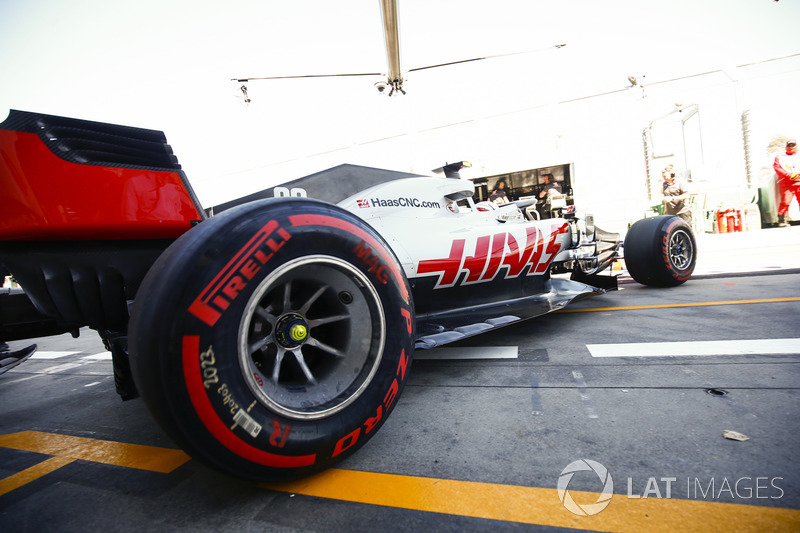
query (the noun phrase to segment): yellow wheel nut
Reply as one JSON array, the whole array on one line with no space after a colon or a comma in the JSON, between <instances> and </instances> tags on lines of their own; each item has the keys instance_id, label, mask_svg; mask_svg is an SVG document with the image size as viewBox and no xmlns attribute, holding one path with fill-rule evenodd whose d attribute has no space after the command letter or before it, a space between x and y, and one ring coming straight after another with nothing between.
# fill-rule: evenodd
<instances>
[{"instance_id":1,"label":"yellow wheel nut","mask_svg":"<svg viewBox=\"0 0 800 533\"><path fill-rule=\"evenodd\" d=\"M291 327L290 336L294 341L301 341L305 339L307 335L307 328L302 324L296 324Z\"/></svg>"}]
</instances>

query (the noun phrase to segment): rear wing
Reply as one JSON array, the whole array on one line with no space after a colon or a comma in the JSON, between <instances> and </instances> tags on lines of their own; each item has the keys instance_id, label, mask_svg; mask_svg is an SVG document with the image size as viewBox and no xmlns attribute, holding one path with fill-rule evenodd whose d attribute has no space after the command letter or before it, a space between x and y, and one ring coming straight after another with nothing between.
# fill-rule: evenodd
<instances>
[{"instance_id":1,"label":"rear wing","mask_svg":"<svg viewBox=\"0 0 800 533\"><path fill-rule=\"evenodd\" d=\"M6 340L71 331L87 325L99 331L126 332L129 304L154 260L177 238L206 216L163 132L50 115L12 110L0 127L0 263L10 270L25 292L0 294L0 331Z\"/></svg>"},{"instance_id":2,"label":"rear wing","mask_svg":"<svg viewBox=\"0 0 800 533\"><path fill-rule=\"evenodd\" d=\"M16 241L23 240L176 238L206 216L164 134L160 131L12 110L6 120L0 124L0 241Z\"/></svg>"}]
</instances>

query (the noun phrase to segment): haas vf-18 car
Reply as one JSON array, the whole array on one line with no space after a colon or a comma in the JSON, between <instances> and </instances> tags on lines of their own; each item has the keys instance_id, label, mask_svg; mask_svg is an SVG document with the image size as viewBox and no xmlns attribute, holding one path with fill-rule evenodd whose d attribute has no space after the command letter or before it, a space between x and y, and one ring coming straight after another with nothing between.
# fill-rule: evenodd
<instances>
[{"instance_id":1,"label":"haas vf-18 car","mask_svg":"<svg viewBox=\"0 0 800 533\"><path fill-rule=\"evenodd\" d=\"M140 395L159 424L190 456L232 475L261 480L283 480L317 473L356 451L379 430L396 405L410 374L414 351L432 348L477 334L491 334L501 327L557 310L580 298L616 288L616 278L603 274L622 253L619 235L599 230L588 216L581 220L568 210L559 218L537 219L528 200L499 206L473 202L473 182L458 178L459 163L442 167L440 175L412 176L360 167L336 180L320 173L206 211L200 204L162 132L13 110L0 127L0 260L24 289L0 294L0 339L8 341L93 328L112 352L117 390L124 399ZM683 283L693 272L697 247L690 227L678 217L664 216L640 220L629 229L624 245L626 268L635 280L648 285L669 286Z\"/></svg>"}]
</instances>

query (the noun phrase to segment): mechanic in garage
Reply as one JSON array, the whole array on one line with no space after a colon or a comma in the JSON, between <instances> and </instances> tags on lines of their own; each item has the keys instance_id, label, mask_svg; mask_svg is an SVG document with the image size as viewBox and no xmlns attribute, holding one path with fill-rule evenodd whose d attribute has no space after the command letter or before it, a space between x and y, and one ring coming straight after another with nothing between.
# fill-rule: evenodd
<instances>
[{"instance_id":1,"label":"mechanic in garage","mask_svg":"<svg viewBox=\"0 0 800 533\"><path fill-rule=\"evenodd\" d=\"M510 201L505 190L505 181L499 181L495 188L489 196L489 200L497 204L504 204Z\"/></svg>"},{"instance_id":2,"label":"mechanic in garage","mask_svg":"<svg viewBox=\"0 0 800 533\"><path fill-rule=\"evenodd\" d=\"M542 176L544 180L544 185L538 196L539 200L537 204L537 209L540 214L540 218L544 219L549 217L548 203L548 199L550 196L563 194L561 184L554 180L553 174L547 173Z\"/></svg>"},{"instance_id":3,"label":"mechanic in garage","mask_svg":"<svg viewBox=\"0 0 800 533\"><path fill-rule=\"evenodd\" d=\"M543 178L545 182L544 186L539 195L540 199L553 194L562 194L562 188L560 184L553 179L553 174L548 173L543 175Z\"/></svg>"}]
</instances>

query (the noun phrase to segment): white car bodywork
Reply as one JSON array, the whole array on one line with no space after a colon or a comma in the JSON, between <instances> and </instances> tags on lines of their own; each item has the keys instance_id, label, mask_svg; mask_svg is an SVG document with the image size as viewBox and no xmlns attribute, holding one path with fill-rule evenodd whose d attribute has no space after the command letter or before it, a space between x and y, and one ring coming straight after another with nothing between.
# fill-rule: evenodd
<instances>
[{"instance_id":1,"label":"white car bodywork","mask_svg":"<svg viewBox=\"0 0 800 533\"><path fill-rule=\"evenodd\" d=\"M418 348L428 348L507 324L560 309L577 298L603 292L584 278L607 267L611 261L599 262L594 226L574 217L539 220L525 218L519 204L513 203L483 209L473 202L474 184L466 179L438 177L416 177L395 180L375 185L339 202L339 206L355 214L379 232L395 253L411 285L417 310ZM562 272L573 270L584 276L577 281L550 277L555 265ZM618 235L613 241L609 257L616 257L618 241Z\"/></svg>"},{"instance_id":2,"label":"white car bodywork","mask_svg":"<svg viewBox=\"0 0 800 533\"><path fill-rule=\"evenodd\" d=\"M478 211L473 201L474 185L470 180L436 177L422 177L397 180L371 187L337 204L357 215L371 225L389 242L409 279L430 271L432 261L439 261L443 268L437 288L453 286L462 276L464 285L491 281L499 275L511 278L518 276L525 265L530 265L526 275L543 274L552 261L561 262L587 256L572 249L586 235L585 228L571 227L567 219L526 220L518 206L512 203L498 206L496 210ZM498 268L492 268L492 259L499 260ZM425 271L420 273L420 263Z\"/></svg>"}]
</instances>

